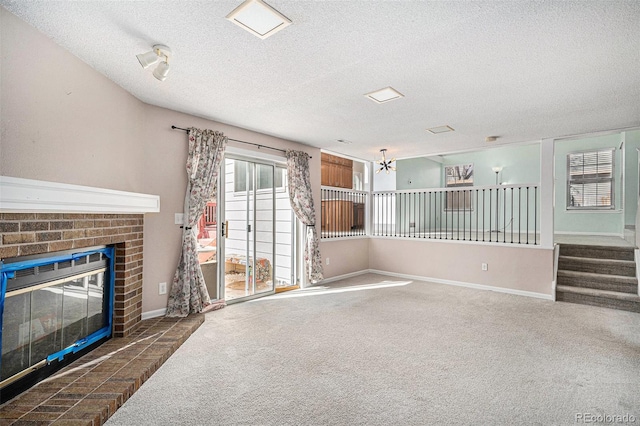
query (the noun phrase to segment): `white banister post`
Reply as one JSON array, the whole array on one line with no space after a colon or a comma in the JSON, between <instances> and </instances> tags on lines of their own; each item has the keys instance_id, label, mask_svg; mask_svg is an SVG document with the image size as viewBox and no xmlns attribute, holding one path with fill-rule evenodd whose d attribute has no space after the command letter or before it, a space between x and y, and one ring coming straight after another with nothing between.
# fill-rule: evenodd
<instances>
[{"instance_id":1,"label":"white banister post","mask_svg":"<svg viewBox=\"0 0 640 426\"><path fill-rule=\"evenodd\" d=\"M640 197L638 194L639 190L636 188L636 198L635 202L636 206L635 227L634 232L635 230L635 243L636 247L640 247ZM638 160L640 158L640 148L636 150ZM640 171L640 161L640 159L638 167ZM638 289L640 295L640 285ZM638 185L640 185L640 177L639 181Z\"/></svg>"},{"instance_id":2,"label":"white banister post","mask_svg":"<svg viewBox=\"0 0 640 426\"><path fill-rule=\"evenodd\" d=\"M540 143L540 243L542 248L553 248L554 240L554 194L555 176L554 153L554 139L542 139Z\"/></svg>"}]
</instances>

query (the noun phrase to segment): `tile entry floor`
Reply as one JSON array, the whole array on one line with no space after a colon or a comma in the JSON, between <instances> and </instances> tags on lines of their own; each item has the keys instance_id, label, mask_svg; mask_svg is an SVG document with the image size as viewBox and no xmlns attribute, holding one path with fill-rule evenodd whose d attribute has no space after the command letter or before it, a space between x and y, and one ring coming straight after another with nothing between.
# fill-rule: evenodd
<instances>
[{"instance_id":1,"label":"tile entry floor","mask_svg":"<svg viewBox=\"0 0 640 426\"><path fill-rule=\"evenodd\" d=\"M142 321L134 332L128 338L114 338L64 368L48 379L37 384L29 390L0 406L0 426L12 425L17 426L31 425L36 426L101 426L175 351L204 321L204 314L194 314L182 319L160 317Z\"/></svg>"}]
</instances>

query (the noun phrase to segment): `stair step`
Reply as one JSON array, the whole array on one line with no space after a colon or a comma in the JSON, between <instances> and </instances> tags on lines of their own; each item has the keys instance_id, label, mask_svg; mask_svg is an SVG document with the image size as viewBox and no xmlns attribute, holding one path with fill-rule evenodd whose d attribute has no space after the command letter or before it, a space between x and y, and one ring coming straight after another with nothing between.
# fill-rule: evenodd
<instances>
[{"instance_id":1,"label":"stair step","mask_svg":"<svg viewBox=\"0 0 640 426\"><path fill-rule=\"evenodd\" d=\"M568 302L628 311L640 313L640 297L636 294L623 293L612 291L594 289L560 285L556 287L556 300Z\"/></svg>"},{"instance_id":2,"label":"stair step","mask_svg":"<svg viewBox=\"0 0 640 426\"><path fill-rule=\"evenodd\" d=\"M585 258L559 255L558 268L560 270L566 270L614 275L634 277L636 276L636 271L635 262L627 260L605 259Z\"/></svg>"},{"instance_id":3,"label":"stair step","mask_svg":"<svg viewBox=\"0 0 640 426\"><path fill-rule=\"evenodd\" d=\"M619 246L603 246L589 245L567 244L560 244L560 256L580 257L602 259L613 259L634 261L635 259L634 253L635 247Z\"/></svg>"},{"instance_id":4,"label":"stair step","mask_svg":"<svg viewBox=\"0 0 640 426\"><path fill-rule=\"evenodd\" d=\"M557 285L596 289L620 292L625 293L637 294L638 290L638 280L634 277L622 276L594 273L566 270L558 270L557 277Z\"/></svg>"}]
</instances>

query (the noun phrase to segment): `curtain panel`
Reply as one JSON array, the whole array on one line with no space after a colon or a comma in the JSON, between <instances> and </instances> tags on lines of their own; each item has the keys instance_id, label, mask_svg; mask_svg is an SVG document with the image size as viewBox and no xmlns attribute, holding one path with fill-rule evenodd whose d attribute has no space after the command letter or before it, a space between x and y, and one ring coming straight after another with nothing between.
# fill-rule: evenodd
<instances>
[{"instance_id":1,"label":"curtain panel","mask_svg":"<svg viewBox=\"0 0 640 426\"><path fill-rule=\"evenodd\" d=\"M323 272L318 240L316 229L316 217L310 180L309 161L309 156L305 152L288 150L286 153L288 182L290 202L292 208L297 218L306 226L304 256L306 276L311 283L315 283L323 279Z\"/></svg>"},{"instance_id":2,"label":"curtain panel","mask_svg":"<svg viewBox=\"0 0 640 426\"><path fill-rule=\"evenodd\" d=\"M169 297L166 316L173 317L184 317L191 313L201 312L205 306L209 304L210 300L198 259L197 248L196 226L202 214L207 201L216 197L217 185L217 179L227 143L227 139L222 132L190 128L188 134L189 149L186 167L188 179L187 190L185 195L182 251L172 284Z\"/></svg>"}]
</instances>

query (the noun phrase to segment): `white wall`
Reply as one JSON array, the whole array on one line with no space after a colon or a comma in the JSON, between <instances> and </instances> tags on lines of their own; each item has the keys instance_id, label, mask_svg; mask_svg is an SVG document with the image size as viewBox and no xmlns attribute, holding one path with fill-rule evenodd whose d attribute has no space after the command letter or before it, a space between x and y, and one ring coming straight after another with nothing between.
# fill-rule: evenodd
<instances>
[{"instance_id":1,"label":"white wall","mask_svg":"<svg viewBox=\"0 0 640 426\"><path fill-rule=\"evenodd\" d=\"M374 171L373 176L373 191L396 191L396 173L392 172L387 174L383 171L379 173L375 173L379 168L379 166L376 167L376 162L372 166Z\"/></svg>"},{"instance_id":2,"label":"white wall","mask_svg":"<svg viewBox=\"0 0 640 426\"><path fill-rule=\"evenodd\" d=\"M635 226L639 188L639 176L638 172L639 166L639 160L638 149L640 149L640 130L623 132L625 155L625 203L624 207L625 211L625 225Z\"/></svg>"},{"instance_id":3,"label":"white wall","mask_svg":"<svg viewBox=\"0 0 640 426\"><path fill-rule=\"evenodd\" d=\"M553 249L530 248L519 246L508 246L422 241L386 238L371 238L369 248L369 264L371 269L453 282L495 287L504 289L528 292L550 297L552 293L553 269ZM488 271L482 271L481 263L488 263Z\"/></svg>"},{"instance_id":4,"label":"white wall","mask_svg":"<svg viewBox=\"0 0 640 426\"><path fill-rule=\"evenodd\" d=\"M141 134L139 123L144 121L144 105L108 79L95 71L9 12L0 7L1 66L0 93L2 155L0 159L0 173L4 175L54 181L138 192L143 192L145 178L142 170L132 168L131 164L143 164L145 143L139 143Z\"/></svg>"},{"instance_id":5,"label":"white wall","mask_svg":"<svg viewBox=\"0 0 640 426\"><path fill-rule=\"evenodd\" d=\"M440 188L444 186L443 181L444 169L441 161L442 157L439 157L440 161L436 161L427 157L419 157L417 158L406 159L397 161L396 186L398 190L402 190L430 188Z\"/></svg>"},{"instance_id":6,"label":"white wall","mask_svg":"<svg viewBox=\"0 0 640 426\"><path fill-rule=\"evenodd\" d=\"M624 222L622 180L623 171L622 152L619 148L622 138L620 134L615 134L577 139L556 141L555 148L555 214L554 221L556 233L563 233L623 235ZM614 200L615 208L608 210L567 210L567 153L602 149L615 148L614 179Z\"/></svg>"},{"instance_id":7,"label":"white wall","mask_svg":"<svg viewBox=\"0 0 640 426\"><path fill-rule=\"evenodd\" d=\"M369 246L370 238L365 237L363 238L352 238L340 240L322 240L320 243L320 249L322 256L322 260L325 279L368 270L369 268ZM330 261L328 265L325 263L328 257Z\"/></svg>"}]
</instances>

